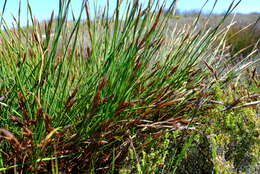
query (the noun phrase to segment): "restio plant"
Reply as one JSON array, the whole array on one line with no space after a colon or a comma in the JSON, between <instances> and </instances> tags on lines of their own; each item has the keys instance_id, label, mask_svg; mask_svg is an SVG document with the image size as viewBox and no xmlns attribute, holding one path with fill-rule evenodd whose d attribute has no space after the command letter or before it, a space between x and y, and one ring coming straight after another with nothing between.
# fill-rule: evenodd
<instances>
[{"instance_id":1,"label":"restio plant","mask_svg":"<svg viewBox=\"0 0 260 174\"><path fill-rule=\"evenodd\" d=\"M10 27L1 15L0 49L0 172L7 173L213 173L226 173L257 172L257 164L259 160L259 106L259 86L260 78L254 65L259 59L259 54L252 58L256 51L247 54L242 61L232 62L234 56L229 53L228 40L230 28L223 23L241 1L231 3L219 24L213 27L207 25L197 30L199 16L193 23L181 27L169 25L172 21L177 19L173 17L176 7L176 0L166 7L166 1L161 2L150 0L145 7L138 1L116 1L116 6L111 15L109 6L112 1L107 1L106 8L99 10L84 0L78 17L73 14L73 20L69 21L70 0L59 1L59 10L56 16L53 12L47 22L39 23L33 16L33 9L27 4L28 13L27 26L21 26L21 5L19 9L18 17L14 17L14 27ZM4 14L7 0L1 13Z\"/></svg>"}]
</instances>

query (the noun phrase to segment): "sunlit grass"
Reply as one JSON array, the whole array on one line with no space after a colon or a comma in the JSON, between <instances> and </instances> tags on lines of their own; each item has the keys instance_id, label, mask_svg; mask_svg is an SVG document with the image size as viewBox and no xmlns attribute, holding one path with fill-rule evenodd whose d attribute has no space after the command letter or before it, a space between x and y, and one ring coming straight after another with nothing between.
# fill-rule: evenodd
<instances>
[{"instance_id":1,"label":"sunlit grass","mask_svg":"<svg viewBox=\"0 0 260 174\"><path fill-rule=\"evenodd\" d=\"M41 24L31 17L32 23L31 29L21 27L17 18L17 28L10 29L4 22L4 29L0 31L1 40L0 53L0 132L1 136L0 171L46 172L51 170L55 173L62 172L87 173L124 171L128 173L133 172L145 173L167 171L165 172L191 171L186 167L196 159L202 163L207 160L212 159L205 167L205 171L220 171L221 165L228 167L231 162L235 166L232 170L240 170L241 164L237 160L244 157L249 160L248 166L256 163L259 139L259 120L256 116L257 106L259 98L259 76L253 69L244 74L244 70L253 65L256 60L250 60L252 54L248 54L242 62L233 63L227 45L227 36L231 27L223 25L226 18L238 4L234 1L230 6L220 23L216 26L196 29L196 22L181 28L168 26L175 8L175 0L166 11L164 6L152 1L144 8L136 1L127 3L124 18L120 15L122 10L119 0L112 17L108 16L108 9L103 9L102 15L96 14L99 18L92 20L89 14L90 9L88 3L83 3L80 16L73 21L67 21L67 17L70 1L63 1L56 20L53 14L47 23ZM227 163L221 164L217 161L219 155L216 149L223 147L228 153ZM252 138L245 138L241 148L237 142L243 141L236 135L247 136L248 132L253 133ZM204 151L209 156L199 156L197 151ZM88 17L82 22L83 12ZM235 143L238 151L231 149ZM221 141L223 136L227 141Z\"/></svg>"}]
</instances>

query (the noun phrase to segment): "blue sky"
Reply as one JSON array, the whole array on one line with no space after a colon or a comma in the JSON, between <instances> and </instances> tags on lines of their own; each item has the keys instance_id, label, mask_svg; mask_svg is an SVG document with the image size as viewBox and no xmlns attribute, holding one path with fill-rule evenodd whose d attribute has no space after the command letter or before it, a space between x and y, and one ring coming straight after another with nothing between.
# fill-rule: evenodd
<instances>
[{"instance_id":1,"label":"blue sky","mask_svg":"<svg viewBox=\"0 0 260 174\"><path fill-rule=\"evenodd\" d=\"M52 11L53 10L57 11L58 7L59 0L28 0L31 5L33 13L34 16L40 21L44 20L49 18ZM236 10L236 12L245 13L256 12L260 12L260 0L242 0L242 1L239 5ZM205 0L179 0L178 3L178 9L181 11L199 10L202 6L204 4ZM12 19L11 14L12 14L17 17L18 8L19 4L19 0L8 0L7 3L6 10L4 16L9 25L12 21ZM229 5L232 1L233 0L218 0L217 7L216 5L215 12L217 13L221 13L226 11ZM22 13L21 17L22 25L26 25L26 6L27 0L21 0L22 4ZM79 11L79 10L81 6L82 0L71 0L72 2L72 7L74 11ZM214 3L215 0L209 0L208 4L206 6L204 11L210 11L211 8ZM93 2L95 2L94 1L100 4L105 4L106 0L88 0ZM112 9L116 2L116 0L110 0ZM4 0L0 0L0 8L2 9L4 2ZM149 0L142 0L143 2L147 2ZM166 0L169 2L172 0Z\"/></svg>"}]
</instances>

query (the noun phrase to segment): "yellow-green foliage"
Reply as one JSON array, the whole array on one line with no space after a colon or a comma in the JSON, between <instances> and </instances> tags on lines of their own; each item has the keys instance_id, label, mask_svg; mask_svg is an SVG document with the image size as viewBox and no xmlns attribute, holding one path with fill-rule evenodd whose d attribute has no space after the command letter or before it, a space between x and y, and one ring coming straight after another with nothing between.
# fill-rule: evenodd
<instances>
[{"instance_id":1,"label":"yellow-green foliage","mask_svg":"<svg viewBox=\"0 0 260 174\"><path fill-rule=\"evenodd\" d=\"M151 142L156 143L150 147L152 148L147 147L149 148L144 147L142 150L141 154L137 154L134 148L135 147L130 148L129 151L132 168L131 170L137 173L157 173L164 170L167 165L168 160L166 159L169 158L170 146L172 144L171 140L172 140L179 136L179 131L175 131L177 132L166 132L162 138L161 137L159 141L154 139L148 138L149 140L147 141ZM127 169L121 169L120 172L125 174L126 170ZM148 142L146 141L145 140L144 144Z\"/></svg>"},{"instance_id":2,"label":"yellow-green foliage","mask_svg":"<svg viewBox=\"0 0 260 174\"><path fill-rule=\"evenodd\" d=\"M210 139L212 154L215 170L218 173L230 173L230 169L233 169L233 172L239 172L247 170L253 166L255 166L258 161L259 157L259 146L260 141L259 136L260 132L259 130L260 120L257 116L256 112L256 108L243 108L239 109L235 109L224 111L219 111L216 109L209 115L211 122L207 131L210 135ZM222 97L220 88L216 86L216 98L220 98L225 99L224 92L222 92Z\"/></svg>"}]
</instances>

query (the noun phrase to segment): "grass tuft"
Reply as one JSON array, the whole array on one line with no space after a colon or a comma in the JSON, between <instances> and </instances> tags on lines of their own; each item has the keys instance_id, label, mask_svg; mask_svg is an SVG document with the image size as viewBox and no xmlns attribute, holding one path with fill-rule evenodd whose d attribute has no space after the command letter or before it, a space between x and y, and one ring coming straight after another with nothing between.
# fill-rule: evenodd
<instances>
[{"instance_id":1,"label":"grass tuft","mask_svg":"<svg viewBox=\"0 0 260 174\"><path fill-rule=\"evenodd\" d=\"M42 173L119 173L236 173L248 171L257 171L257 163L259 159L259 105L259 87L260 77L254 65L259 59L259 53L248 47L257 42L257 35L251 36L256 39L244 40L239 35L235 37L236 30L229 25L225 25L225 21L240 1L233 1L217 25L210 26L206 23L198 28L200 15L190 24L180 27L172 24L176 5L174 0L166 10L166 0L161 4L156 1L149 0L148 6L144 6L138 1L118 1L111 17L109 13L109 0L106 7L99 10L91 8L87 1L83 1L79 17L73 15L73 21L67 21L70 8L70 1L59 1L59 10L56 18L53 12L48 22L39 23L32 15L32 7L28 4L28 26L22 28L20 16L14 18L14 27L10 28L1 16L2 23L0 53L0 171L7 173ZM233 61L240 52L245 54L243 60ZM245 34L249 28L244 28L239 33ZM228 47L231 43L232 49Z\"/></svg>"}]
</instances>

